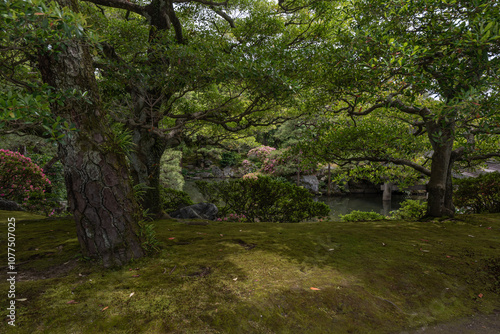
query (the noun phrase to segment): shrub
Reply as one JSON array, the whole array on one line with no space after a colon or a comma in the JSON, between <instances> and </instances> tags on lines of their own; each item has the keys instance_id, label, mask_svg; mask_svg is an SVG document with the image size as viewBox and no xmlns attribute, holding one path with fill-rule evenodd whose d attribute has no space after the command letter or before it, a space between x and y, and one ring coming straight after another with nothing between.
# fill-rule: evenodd
<instances>
[{"instance_id":1,"label":"shrub","mask_svg":"<svg viewBox=\"0 0 500 334\"><path fill-rule=\"evenodd\" d=\"M407 199L401 203L400 209L391 212L391 219L400 219L410 221L415 221L425 216L427 208L427 203L422 201L416 200Z\"/></svg>"},{"instance_id":2,"label":"shrub","mask_svg":"<svg viewBox=\"0 0 500 334\"><path fill-rule=\"evenodd\" d=\"M210 183L206 181L197 181L196 184L200 191L207 200L217 205L219 209L219 217L226 217L229 213L240 215L244 215L248 221L287 222L298 222L318 216L325 216L329 214L329 209L327 205L323 203L314 201L311 194L306 190L289 183L266 176L259 176L255 178L248 178Z\"/></svg>"},{"instance_id":3,"label":"shrub","mask_svg":"<svg viewBox=\"0 0 500 334\"><path fill-rule=\"evenodd\" d=\"M220 162L220 165L222 168L230 166L234 166L238 163L241 158L239 154L234 152L224 152L222 155Z\"/></svg>"},{"instance_id":4,"label":"shrub","mask_svg":"<svg viewBox=\"0 0 500 334\"><path fill-rule=\"evenodd\" d=\"M160 188L161 204L163 210L168 213L175 211L183 207L189 206L194 204L190 197L186 192L169 188Z\"/></svg>"},{"instance_id":5,"label":"shrub","mask_svg":"<svg viewBox=\"0 0 500 334\"><path fill-rule=\"evenodd\" d=\"M484 174L474 178L467 178L455 180L455 184L458 186L454 193L454 203L457 207L462 208L464 212L475 213L496 213L500 212L500 173L496 172Z\"/></svg>"},{"instance_id":6,"label":"shrub","mask_svg":"<svg viewBox=\"0 0 500 334\"><path fill-rule=\"evenodd\" d=\"M386 219L386 217L380 214L373 212L368 212L355 210L350 213L345 215L339 215L341 221L348 222L369 221L373 221L382 220Z\"/></svg>"},{"instance_id":7,"label":"shrub","mask_svg":"<svg viewBox=\"0 0 500 334\"><path fill-rule=\"evenodd\" d=\"M236 222L243 222L247 220L245 215L241 214L241 215L231 213L227 216L222 218L218 218L217 221L221 221Z\"/></svg>"},{"instance_id":8,"label":"shrub","mask_svg":"<svg viewBox=\"0 0 500 334\"><path fill-rule=\"evenodd\" d=\"M17 152L13 152L8 150L0 149L0 197L9 200L13 200L29 211L39 212L43 212L48 215L54 213L49 206L46 197L45 192L51 183L39 166L32 162L30 158L24 156Z\"/></svg>"},{"instance_id":9,"label":"shrub","mask_svg":"<svg viewBox=\"0 0 500 334\"><path fill-rule=\"evenodd\" d=\"M276 149L272 147L266 146L260 146L258 147L250 150L247 154L248 158L262 162L272 154L270 153L276 150Z\"/></svg>"}]
</instances>

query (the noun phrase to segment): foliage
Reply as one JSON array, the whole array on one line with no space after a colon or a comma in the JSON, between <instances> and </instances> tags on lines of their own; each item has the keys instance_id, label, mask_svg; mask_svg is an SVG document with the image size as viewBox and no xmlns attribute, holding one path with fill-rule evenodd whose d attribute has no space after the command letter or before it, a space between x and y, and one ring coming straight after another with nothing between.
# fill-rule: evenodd
<instances>
[{"instance_id":1,"label":"foliage","mask_svg":"<svg viewBox=\"0 0 500 334\"><path fill-rule=\"evenodd\" d=\"M143 249L149 254L155 253L160 251L160 243L156 236L155 225L152 223L148 223L143 220L139 221L140 234L142 241L143 239L142 245Z\"/></svg>"},{"instance_id":2,"label":"foliage","mask_svg":"<svg viewBox=\"0 0 500 334\"><path fill-rule=\"evenodd\" d=\"M498 155L500 108L499 82L500 55L500 7L494 2L486 0L471 1L461 0L450 1L432 0L421 1L368 0L345 2L341 13L346 13L345 23L319 44L324 48L315 55L318 63L310 67L310 76L317 76L317 87L314 91L315 106L328 116L343 113L352 120L349 128L334 121L329 122L331 131L343 131L338 141L331 141L333 147L347 148L337 163L364 161L387 162L412 168L429 177L428 188L429 195L428 214L434 216L453 215L451 169L456 162L479 162ZM335 19L340 14L337 6L333 3L327 18ZM373 114L369 126L361 124L359 119ZM392 123L398 125L392 133L388 125ZM417 147L417 156L411 149L412 144Z\"/></svg>"},{"instance_id":3,"label":"foliage","mask_svg":"<svg viewBox=\"0 0 500 334\"><path fill-rule=\"evenodd\" d=\"M386 217L380 214L373 212L374 211L368 212L355 210L350 213L345 215L339 215L340 219L345 222L367 221L375 221L382 220L386 219Z\"/></svg>"},{"instance_id":4,"label":"foliage","mask_svg":"<svg viewBox=\"0 0 500 334\"><path fill-rule=\"evenodd\" d=\"M83 14L72 12L68 7L62 8L55 2L49 2L41 0L13 0L11 1L0 1L0 14L3 24L3 28L0 32L0 115L0 128L12 127L24 129L38 126L52 141L60 141L64 136L65 132L75 130L74 125L58 116L52 115L50 105L57 105L61 106L69 99L78 99L85 100L87 92L81 92L74 90L66 90L56 91L51 87L41 82L39 73L33 67L34 61L34 55L46 52L55 54L65 47L64 43L71 39L85 39L90 43L96 43L97 39L93 32L84 30L87 24Z\"/></svg>"},{"instance_id":5,"label":"foliage","mask_svg":"<svg viewBox=\"0 0 500 334\"><path fill-rule=\"evenodd\" d=\"M415 221L425 216L427 208L427 203L422 201L416 200L407 199L401 203L401 207L397 210L391 212L391 219L397 219L409 221Z\"/></svg>"},{"instance_id":6,"label":"foliage","mask_svg":"<svg viewBox=\"0 0 500 334\"><path fill-rule=\"evenodd\" d=\"M255 178L248 178L210 183L206 181L197 181L196 184L200 191L207 200L215 204L219 207L219 213L220 217L224 217L230 213L244 215L249 221L286 222L298 222L318 216L327 216L330 210L326 204L314 201L311 195L307 190L289 183L280 181L268 176L259 176Z\"/></svg>"},{"instance_id":7,"label":"foliage","mask_svg":"<svg viewBox=\"0 0 500 334\"><path fill-rule=\"evenodd\" d=\"M160 187L161 206L164 211L168 213L175 211L183 207L189 206L194 204L190 197L186 192L170 188Z\"/></svg>"},{"instance_id":8,"label":"foliage","mask_svg":"<svg viewBox=\"0 0 500 334\"><path fill-rule=\"evenodd\" d=\"M454 201L456 206L467 212L476 213L496 213L500 212L500 173L497 172L481 174L477 177L473 177L455 180L455 182L458 186L454 193Z\"/></svg>"},{"instance_id":9,"label":"foliage","mask_svg":"<svg viewBox=\"0 0 500 334\"><path fill-rule=\"evenodd\" d=\"M8 150L0 149L0 197L16 202L29 211L38 211L45 212L47 215L55 213L50 208L45 193L51 182L43 172L44 171L29 158L24 156L17 152L13 152Z\"/></svg>"},{"instance_id":10,"label":"foliage","mask_svg":"<svg viewBox=\"0 0 500 334\"><path fill-rule=\"evenodd\" d=\"M231 213L225 217L219 218L217 218L217 221L232 222L244 222L247 220L245 215L243 214L239 215L237 214Z\"/></svg>"},{"instance_id":11,"label":"foliage","mask_svg":"<svg viewBox=\"0 0 500 334\"><path fill-rule=\"evenodd\" d=\"M219 163L221 167L234 166L238 164L241 158L241 157L238 153L229 151L231 152L226 152L222 153L222 156Z\"/></svg>"},{"instance_id":12,"label":"foliage","mask_svg":"<svg viewBox=\"0 0 500 334\"><path fill-rule=\"evenodd\" d=\"M170 188L178 190L182 190L184 185L184 178L182 174L182 168L180 164L182 157L182 152L175 150L166 150L163 154L161 158L160 167L160 182L162 187Z\"/></svg>"},{"instance_id":13,"label":"foliage","mask_svg":"<svg viewBox=\"0 0 500 334\"><path fill-rule=\"evenodd\" d=\"M269 146L261 145L263 146L260 146L250 150L247 154L248 158L255 161L263 162L270 157L271 153L272 152L276 150L277 149Z\"/></svg>"}]
</instances>

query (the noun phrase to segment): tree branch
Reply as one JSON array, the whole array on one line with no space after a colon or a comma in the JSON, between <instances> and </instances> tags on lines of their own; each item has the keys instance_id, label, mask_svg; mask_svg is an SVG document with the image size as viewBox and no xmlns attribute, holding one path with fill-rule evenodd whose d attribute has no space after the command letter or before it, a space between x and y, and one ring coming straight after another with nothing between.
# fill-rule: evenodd
<instances>
[{"instance_id":1,"label":"tree branch","mask_svg":"<svg viewBox=\"0 0 500 334\"><path fill-rule=\"evenodd\" d=\"M92 3L96 5L100 5L119 9L122 9L136 13L142 16L147 17L147 14L146 7L135 4L126 0L83 0L83 1Z\"/></svg>"}]
</instances>

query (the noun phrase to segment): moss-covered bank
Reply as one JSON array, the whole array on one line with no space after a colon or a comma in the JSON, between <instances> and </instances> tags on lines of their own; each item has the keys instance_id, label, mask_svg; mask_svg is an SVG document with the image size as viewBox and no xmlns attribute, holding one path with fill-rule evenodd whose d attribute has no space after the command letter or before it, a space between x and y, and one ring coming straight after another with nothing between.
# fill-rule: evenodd
<instances>
[{"instance_id":1,"label":"moss-covered bank","mask_svg":"<svg viewBox=\"0 0 500 334\"><path fill-rule=\"evenodd\" d=\"M0 332L5 333L367 333L395 333L408 329L479 313L489 313L500 310L500 214L459 216L457 220L426 222L387 221L366 223L347 223L331 222L288 224L211 222L207 225L164 220L156 222L158 237L163 243L162 252L154 257L139 260L121 269L105 270L80 257L74 224L71 220L44 220L21 213L0 211L0 257L6 265L7 216L17 218L16 237L17 276L16 293L16 328L9 326L6 319L8 285L4 278L8 267L2 266L0 284L2 320Z\"/></svg>"}]
</instances>

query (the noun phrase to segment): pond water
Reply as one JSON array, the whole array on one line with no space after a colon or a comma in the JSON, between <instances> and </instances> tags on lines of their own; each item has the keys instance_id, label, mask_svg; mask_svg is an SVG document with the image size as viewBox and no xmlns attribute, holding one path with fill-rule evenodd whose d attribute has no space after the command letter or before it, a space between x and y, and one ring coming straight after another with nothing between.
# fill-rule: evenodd
<instances>
[{"instance_id":1,"label":"pond water","mask_svg":"<svg viewBox=\"0 0 500 334\"><path fill-rule=\"evenodd\" d=\"M387 216L391 211L399 209L401 207L400 203L409 198L407 195L398 195L392 194L392 201L382 201L382 194L374 194L372 195L350 195L339 197L317 197L317 200L326 203L330 208L330 214L335 220L339 219L339 215L345 215L355 210L362 211L372 211Z\"/></svg>"},{"instance_id":2,"label":"pond water","mask_svg":"<svg viewBox=\"0 0 500 334\"><path fill-rule=\"evenodd\" d=\"M406 195L399 195L393 194L391 202L384 202L382 199L382 194L374 194L372 195L350 195L338 197L328 197L322 196L316 197L316 200L323 202L330 207L330 215L334 220L338 220L340 215L348 214L354 210L365 211L372 211L388 216L390 211L399 209L401 202L409 198L413 198ZM183 190L189 194L195 203L204 202L205 200L197 188L194 181L190 180L185 182Z\"/></svg>"}]
</instances>

